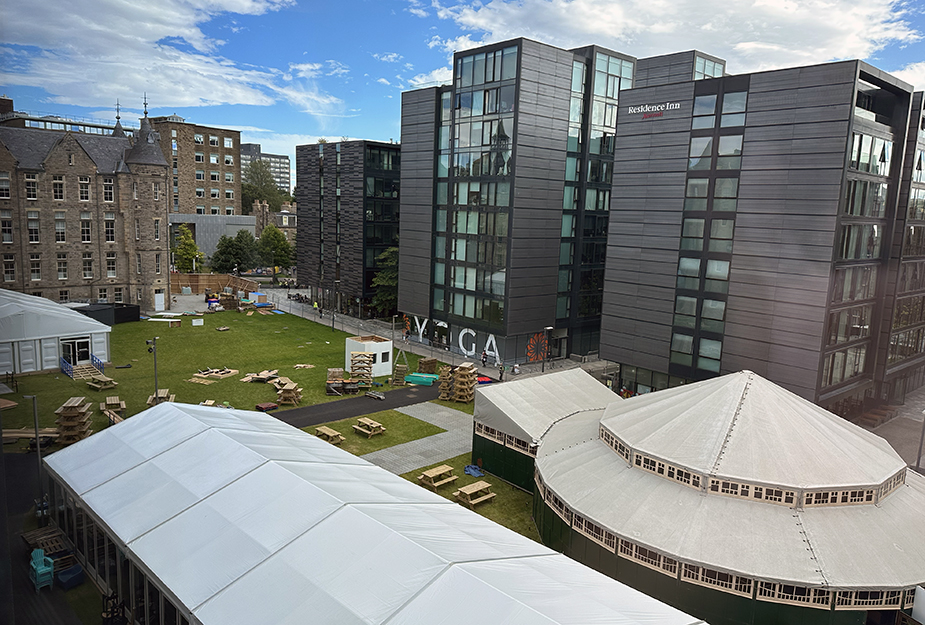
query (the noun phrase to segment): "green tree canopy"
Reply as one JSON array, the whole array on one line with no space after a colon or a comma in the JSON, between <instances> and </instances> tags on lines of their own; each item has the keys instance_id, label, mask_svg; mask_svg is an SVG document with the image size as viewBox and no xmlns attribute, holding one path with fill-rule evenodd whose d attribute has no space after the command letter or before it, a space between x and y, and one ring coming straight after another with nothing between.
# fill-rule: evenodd
<instances>
[{"instance_id":1,"label":"green tree canopy","mask_svg":"<svg viewBox=\"0 0 925 625\"><path fill-rule=\"evenodd\" d=\"M259 240L258 245L259 254L264 263L273 267L273 281L276 282L276 266L288 268L292 264L293 251L292 246L288 241L283 233L273 224L269 224L264 229Z\"/></svg>"},{"instance_id":2,"label":"green tree canopy","mask_svg":"<svg viewBox=\"0 0 925 625\"><path fill-rule=\"evenodd\" d=\"M174 252L175 268L182 273L188 273L202 268L202 262L204 255L198 247L189 228L186 224L179 225L179 237Z\"/></svg>"},{"instance_id":3,"label":"green tree canopy","mask_svg":"<svg viewBox=\"0 0 925 625\"><path fill-rule=\"evenodd\" d=\"M211 258L211 264L212 270L222 273L232 273L236 267L240 273L256 267L258 261L257 244L253 234L246 230L241 229L234 238L224 235L219 239L215 252Z\"/></svg>"},{"instance_id":4,"label":"green tree canopy","mask_svg":"<svg viewBox=\"0 0 925 625\"><path fill-rule=\"evenodd\" d=\"M390 314L397 310L399 266L399 247L390 247L376 257L376 262L379 269L372 281L372 286L376 288L376 292L370 305L381 314Z\"/></svg>"},{"instance_id":5,"label":"green tree canopy","mask_svg":"<svg viewBox=\"0 0 925 625\"><path fill-rule=\"evenodd\" d=\"M286 191L280 190L266 162L259 160L252 160L242 172L242 213L251 214L254 200L267 201L271 211L275 212L279 211L283 202L291 202L293 197Z\"/></svg>"}]
</instances>

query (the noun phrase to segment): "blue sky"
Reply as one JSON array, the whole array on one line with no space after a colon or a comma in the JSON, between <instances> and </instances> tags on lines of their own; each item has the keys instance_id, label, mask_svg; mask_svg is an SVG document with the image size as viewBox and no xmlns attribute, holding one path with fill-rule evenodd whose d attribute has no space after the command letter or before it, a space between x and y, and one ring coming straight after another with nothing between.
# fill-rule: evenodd
<instances>
[{"instance_id":1,"label":"blue sky","mask_svg":"<svg viewBox=\"0 0 925 625\"><path fill-rule=\"evenodd\" d=\"M265 152L290 154L294 161L294 146L326 138L399 139L401 91L446 80L453 51L521 36L568 48L595 43L639 57L695 48L727 59L727 72L736 73L859 57L925 90L925 4L884 0L533 0L216 0L3 0L0 4L0 92L13 98L16 110L114 120L116 100L122 104L123 120L136 125L146 92L151 115L179 114L192 123L240 129L243 141L261 143Z\"/></svg>"}]
</instances>

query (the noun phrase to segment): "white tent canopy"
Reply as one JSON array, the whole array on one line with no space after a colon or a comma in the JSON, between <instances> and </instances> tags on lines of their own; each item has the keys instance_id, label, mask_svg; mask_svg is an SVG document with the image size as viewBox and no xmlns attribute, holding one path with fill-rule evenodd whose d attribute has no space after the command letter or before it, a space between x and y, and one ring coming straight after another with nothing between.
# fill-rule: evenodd
<instances>
[{"instance_id":1,"label":"white tent canopy","mask_svg":"<svg viewBox=\"0 0 925 625\"><path fill-rule=\"evenodd\" d=\"M582 369L578 368L494 385L477 388L474 410L475 420L502 432L528 442L538 442L549 427L558 420L580 411L603 408L621 398Z\"/></svg>"},{"instance_id":2,"label":"white tent canopy","mask_svg":"<svg viewBox=\"0 0 925 625\"><path fill-rule=\"evenodd\" d=\"M60 339L83 337L89 339L89 351L104 362L109 360L109 339L110 327L84 315L47 299L0 288L0 367L0 371L27 372L57 368L61 354Z\"/></svg>"},{"instance_id":3,"label":"white tent canopy","mask_svg":"<svg viewBox=\"0 0 925 625\"><path fill-rule=\"evenodd\" d=\"M166 403L150 409L46 458L49 472L83 502L84 508L194 622L204 625L292 625L304 623L544 623L631 623L676 624L700 622L382 469L262 413Z\"/></svg>"}]
</instances>

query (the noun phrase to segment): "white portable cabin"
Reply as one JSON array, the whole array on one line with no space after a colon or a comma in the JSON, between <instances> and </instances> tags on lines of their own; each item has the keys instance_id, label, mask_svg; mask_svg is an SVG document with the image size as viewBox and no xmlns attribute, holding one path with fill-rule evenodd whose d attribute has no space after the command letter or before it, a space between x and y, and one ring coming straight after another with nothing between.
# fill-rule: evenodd
<instances>
[{"instance_id":1,"label":"white portable cabin","mask_svg":"<svg viewBox=\"0 0 925 625\"><path fill-rule=\"evenodd\" d=\"M90 364L92 355L107 363L110 358L110 327L80 313L47 299L0 288L0 372L24 373L60 368L60 357L65 357L73 364Z\"/></svg>"},{"instance_id":2,"label":"white portable cabin","mask_svg":"<svg viewBox=\"0 0 925 625\"><path fill-rule=\"evenodd\" d=\"M375 355L372 371L372 377L387 376L392 375L392 341L388 339L374 335L347 337L345 344L345 371L351 371L351 352L367 352Z\"/></svg>"}]
</instances>

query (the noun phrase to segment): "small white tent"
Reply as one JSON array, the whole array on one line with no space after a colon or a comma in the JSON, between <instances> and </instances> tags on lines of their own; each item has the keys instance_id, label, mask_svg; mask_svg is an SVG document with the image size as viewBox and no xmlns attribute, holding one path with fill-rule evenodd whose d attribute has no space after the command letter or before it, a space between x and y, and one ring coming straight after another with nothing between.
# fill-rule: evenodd
<instances>
[{"instance_id":1,"label":"small white tent","mask_svg":"<svg viewBox=\"0 0 925 625\"><path fill-rule=\"evenodd\" d=\"M73 364L89 363L91 354L104 362L109 361L110 353L109 334L112 328L95 320L47 299L0 288L0 372L24 373L59 368L61 357L66 357Z\"/></svg>"}]
</instances>

